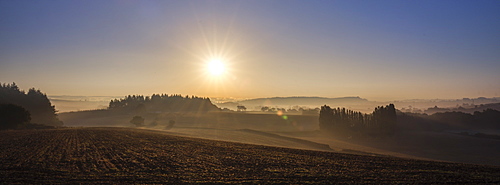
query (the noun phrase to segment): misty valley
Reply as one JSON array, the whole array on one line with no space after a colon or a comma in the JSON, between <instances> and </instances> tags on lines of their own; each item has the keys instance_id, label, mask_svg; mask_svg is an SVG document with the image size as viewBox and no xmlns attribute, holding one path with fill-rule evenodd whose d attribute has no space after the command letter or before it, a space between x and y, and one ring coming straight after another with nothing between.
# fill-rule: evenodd
<instances>
[{"instance_id":1,"label":"misty valley","mask_svg":"<svg viewBox=\"0 0 500 185\"><path fill-rule=\"evenodd\" d=\"M255 0L52 0L48 1L18 0L0 0L0 184L500 184L500 0L351 1Z\"/></svg>"},{"instance_id":2,"label":"misty valley","mask_svg":"<svg viewBox=\"0 0 500 185\"><path fill-rule=\"evenodd\" d=\"M210 182L257 183L262 182L285 183L304 183L307 178L317 183L381 183L386 181L438 183L446 182L459 183L499 182L500 161L497 156L500 149L500 103L488 103L475 106L463 103L463 107L439 108L446 111L430 114L398 109L394 104L378 105L370 112L352 110L346 107L372 106L377 103L356 97L335 99L298 97L282 98L273 98L235 103L221 103L227 107L222 108L213 103L209 98L176 94L131 95L110 100L107 108L57 113L56 108L42 91L32 88L26 93L14 83L1 85L0 94L1 113L0 122L2 130L0 160L4 182L19 183L35 183L34 178L42 177L39 182L50 182L61 183L71 179L78 183L86 182L99 183L115 180L124 183L179 183ZM209 167L219 169L221 173L201 172ZM473 176L463 176L473 168L477 174ZM371 173L346 172L354 169ZM299 153L310 156L306 158L296 157ZM387 170L398 173L387 177ZM342 177L341 173L351 173L350 177ZM384 175L386 176L372 179L371 175ZM345 162L342 167L336 166L337 162ZM426 110L437 110L437 105ZM385 165L395 165L388 170ZM316 103L317 107L305 106ZM275 154L282 157L271 159ZM439 170L443 173L436 173L432 170ZM458 174L461 178L451 178Z\"/></svg>"}]
</instances>

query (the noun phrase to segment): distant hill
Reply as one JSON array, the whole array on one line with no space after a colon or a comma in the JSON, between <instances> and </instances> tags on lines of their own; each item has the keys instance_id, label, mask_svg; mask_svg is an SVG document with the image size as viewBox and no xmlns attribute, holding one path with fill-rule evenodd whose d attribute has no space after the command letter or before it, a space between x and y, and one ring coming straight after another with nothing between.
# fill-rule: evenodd
<instances>
[{"instance_id":1,"label":"distant hill","mask_svg":"<svg viewBox=\"0 0 500 185\"><path fill-rule=\"evenodd\" d=\"M496 109L493 107L482 107L487 104L491 104L500 103L500 97L493 97L489 98L481 97L476 98L472 98L452 99L414 99L395 101L389 102L395 104L397 108L403 110L401 111L406 112L423 113L432 114L436 112L457 111L472 113L475 111L481 111L487 108ZM471 111L457 110L459 109L471 109ZM433 109L437 107L440 109ZM425 110L430 108L430 110Z\"/></svg>"},{"instance_id":2,"label":"distant hill","mask_svg":"<svg viewBox=\"0 0 500 185\"><path fill-rule=\"evenodd\" d=\"M428 114L432 114L440 112L460 112L473 114L474 112L478 111L480 112L487 109L499 110L500 112L500 103L488 103L490 104L472 105L471 107L471 105L463 107L461 106L453 108L442 108L436 107L428 108L427 110L423 111Z\"/></svg>"},{"instance_id":3,"label":"distant hill","mask_svg":"<svg viewBox=\"0 0 500 185\"><path fill-rule=\"evenodd\" d=\"M287 108L295 106L302 107L316 108L326 104L331 105L334 107L352 107L365 109L366 108L378 105L381 103L371 101L358 97L341 97L337 98L315 97L272 97L270 98L261 98L230 102L220 103L215 104L219 107L224 108L235 109L239 105L247 106L246 107L251 110L253 109L258 110L258 107L266 106L271 107L276 107Z\"/></svg>"}]
</instances>

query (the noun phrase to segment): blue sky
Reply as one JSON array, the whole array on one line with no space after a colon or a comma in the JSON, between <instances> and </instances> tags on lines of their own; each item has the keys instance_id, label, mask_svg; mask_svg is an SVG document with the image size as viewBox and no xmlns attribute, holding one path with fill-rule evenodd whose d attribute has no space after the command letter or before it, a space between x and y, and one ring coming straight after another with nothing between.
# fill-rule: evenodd
<instances>
[{"instance_id":1,"label":"blue sky","mask_svg":"<svg viewBox=\"0 0 500 185\"><path fill-rule=\"evenodd\" d=\"M216 97L234 97L245 98L277 96L323 96L327 97L358 96L374 100L426 98L499 97L500 90L500 1L131 1L13 1L1 0L0 5L0 82L16 82L22 88L36 87L50 95L97 95L118 96L130 94L177 93ZM215 57L226 64L227 72L220 76L210 76L204 65Z\"/></svg>"}]
</instances>

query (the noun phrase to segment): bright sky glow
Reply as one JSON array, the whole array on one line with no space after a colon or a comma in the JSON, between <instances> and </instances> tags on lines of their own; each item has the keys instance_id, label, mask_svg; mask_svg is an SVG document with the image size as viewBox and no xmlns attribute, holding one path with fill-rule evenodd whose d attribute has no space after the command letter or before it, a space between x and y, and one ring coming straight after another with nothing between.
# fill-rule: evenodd
<instances>
[{"instance_id":1,"label":"bright sky glow","mask_svg":"<svg viewBox=\"0 0 500 185\"><path fill-rule=\"evenodd\" d=\"M100 1L55 0L51 1L0 1L0 83L16 82L23 90L35 87L50 95L121 96L130 94L175 93L201 96L249 98L283 96L318 96L329 97L358 96L372 100L382 100L427 98L500 97L500 1L471 1L467 0L379 1L231 1L221 0L199 1L124 1L118 0ZM218 58L222 64L215 63L207 68L207 62Z\"/></svg>"},{"instance_id":2,"label":"bright sky glow","mask_svg":"<svg viewBox=\"0 0 500 185\"><path fill-rule=\"evenodd\" d=\"M212 59L208 64L208 69L211 75L218 76L222 75L225 71L225 66L223 62L219 59Z\"/></svg>"}]
</instances>

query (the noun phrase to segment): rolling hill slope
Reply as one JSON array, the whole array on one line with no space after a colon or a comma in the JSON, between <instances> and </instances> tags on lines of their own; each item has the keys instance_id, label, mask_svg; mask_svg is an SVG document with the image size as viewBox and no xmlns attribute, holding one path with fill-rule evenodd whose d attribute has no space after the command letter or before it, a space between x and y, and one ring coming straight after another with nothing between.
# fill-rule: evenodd
<instances>
[{"instance_id":1,"label":"rolling hill slope","mask_svg":"<svg viewBox=\"0 0 500 185\"><path fill-rule=\"evenodd\" d=\"M392 157L381 157L283 148L190 138L170 135L161 132L127 128L70 128L53 130L28 130L2 131L0 136L0 181L4 183L37 183L41 184L54 183L176 183L280 183L321 184L344 183L429 183L435 184L452 183L500 183L500 167L404 159Z\"/></svg>"}]
</instances>

